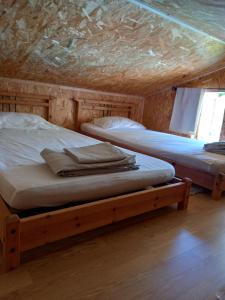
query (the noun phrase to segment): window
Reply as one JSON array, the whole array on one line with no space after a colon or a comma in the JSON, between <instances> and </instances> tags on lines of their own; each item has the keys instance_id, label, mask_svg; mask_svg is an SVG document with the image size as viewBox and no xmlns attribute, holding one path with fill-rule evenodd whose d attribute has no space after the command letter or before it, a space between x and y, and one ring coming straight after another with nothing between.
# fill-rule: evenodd
<instances>
[{"instance_id":1,"label":"window","mask_svg":"<svg viewBox=\"0 0 225 300\"><path fill-rule=\"evenodd\" d=\"M224 116L225 106L225 90L206 89L194 88L177 88L177 90L173 110L170 125L170 131L185 134L202 141L209 142L215 142L220 140L225 139L225 120Z\"/></svg>"},{"instance_id":2,"label":"window","mask_svg":"<svg viewBox=\"0 0 225 300\"><path fill-rule=\"evenodd\" d=\"M203 95L200 106L200 115L196 135L195 135L198 140L202 140L208 142L214 142L220 140L221 131L223 123L225 104L225 91L212 91L206 90Z\"/></svg>"},{"instance_id":3,"label":"window","mask_svg":"<svg viewBox=\"0 0 225 300\"><path fill-rule=\"evenodd\" d=\"M174 132L185 134L195 134L197 128L199 117L199 108L201 103L202 95L204 92L204 90L197 88L177 88L175 100L170 124L170 130Z\"/></svg>"}]
</instances>

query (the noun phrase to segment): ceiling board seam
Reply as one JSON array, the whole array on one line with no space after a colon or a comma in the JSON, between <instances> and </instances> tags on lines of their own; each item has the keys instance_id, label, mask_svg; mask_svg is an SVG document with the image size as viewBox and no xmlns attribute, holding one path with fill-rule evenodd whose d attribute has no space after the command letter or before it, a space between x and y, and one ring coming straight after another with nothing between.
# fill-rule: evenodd
<instances>
[{"instance_id":1,"label":"ceiling board seam","mask_svg":"<svg viewBox=\"0 0 225 300\"><path fill-rule=\"evenodd\" d=\"M183 27L195 32L206 36L218 42L225 44L225 41L218 38L202 30L195 27L176 17L164 12L159 9L154 7L150 4L142 0L127 0L128 2L137 6L138 7L148 11L157 15L172 22L182 26Z\"/></svg>"},{"instance_id":2,"label":"ceiling board seam","mask_svg":"<svg viewBox=\"0 0 225 300\"><path fill-rule=\"evenodd\" d=\"M224 69L225 69L225 66L223 66L214 70L212 70L202 75L199 75L195 77L185 81L180 82L179 85L186 84L195 80L206 77L212 74L220 71Z\"/></svg>"},{"instance_id":3,"label":"ceiling board seam","mask_svg":"<svg viewBox=\"0 0 225 300\"><path fill-rule=\"evenodd\" d=\"M225 69L225 65L217 69L213 70L212 70L208 72L203 75L197 75L194 77L185 81L181 81L176 84L175 84L171 86L171 85L162 89L161 91L154 92L150 94L146 97L144 98L148 98L153 96L170 90L171 88L176 87L180 87L186 84L199 79L202 79L210 75L223 70Z\"/></svg>"}]
</instances>

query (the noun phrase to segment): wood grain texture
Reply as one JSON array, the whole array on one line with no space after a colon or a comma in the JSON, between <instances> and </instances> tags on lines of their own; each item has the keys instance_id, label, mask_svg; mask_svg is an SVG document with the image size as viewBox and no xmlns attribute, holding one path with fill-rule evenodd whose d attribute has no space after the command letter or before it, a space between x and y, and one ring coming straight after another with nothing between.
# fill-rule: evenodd
<instances>
[{"instance_id":1,"label":"wood grain texture","mask_svg":"<svg viewBox=\"0 0 225 300\"><path fill-rule=\"evenodd\" d=\"M144 190L102 200L54 211L24 218L20 220L21 224L21 238L20 240L22 252L43 245L91 230L135 216L163 207L170 205L174 203L178 203L180 208L187 209L186 203L188 203L189 191L191 184L191 180L184 180L181 182L177 180L176 182L149 190Z\"/></svg>"},{"instance_id":2,"label":"wood grain texture","mask_svg":"<svg viewBox=\"0 0 225 300\"><path fill-rule=\"evenodd\" d=\"M167 14L167 15L176 17L179 20L184 21L188 25L190 25L197 29L201 30L206 33L223 41L225 41L225 21L224 17L225 11L225 6L223 1L219 0L191 0L187 1L179 0L172 0L174 1L166 0L162 1L156 0L144 0L148 3L153 7Z\"/></svg>"},{"instance_id":3,"label":"wood grain texture","mask_svg":"<svg viewBox=\"0 0 225 300\"><path fill-rule=\"evenodd\" d=\"M175 178L173 180L163 185L154 186L150 189L146 188L135 192L127 193L113 197L90 202L83 204L62 208L27 216L20 217L12 211L10 215L1 219L2 237L1 241L3 245L3 263L5 271L13 270L19 266L22 252L66 238L75 235L85 232L135 216L177 203L178 209L187 210L190 187L192 183L188 178L182 180ZM3 198L0 197L2 212L0 210L0 215L4 215L7 208Z\"/></svg>"},{"instance_id":4,"label":"wood grain texture","mask_svg":"<svg viewBox=\"0 0 225 300\"><path fill-rule=\"evenodd\" d=\"M2 242L3 248L3 254L4 260L3 262L5 271L9 271L14 269L18 267L20 263L20 250L21 252L20 245L21 245L20 238L20 222L19 217L15 214L11 214L11 215L6 217L3 224L4 224L3 229L3 238Z\"/></svg>"},{"instance_id":5,"label":"wood grain texture","mask_svg":"<svg viewBox=\"0 0 225 300\"><path fill-rule=\"evenodd\" d=\"M224 44L201 34L169 21L157 15L141 9L125 0L92 0L72 1L68 0L60 1L42 0L38 1L30 0L13 1L9 0L0 2L0 76L24 79L89 88L114 92L120 92L139 95L147 95L157 88L167 87L182 80L186 80L210 70L216 70L225 65ZM209 1L185 1L170 1L149 1L168 14L175 15L197 27L202 28L207 32L224 40L224 5L215 4L209 9Z\"/></svg>"},{"instance_id":6,"label":"wood grain texture","mask_svg":"<svg viewBox=\"0 0 225 300\"><path fill-rule=\"evenodd\" d=\"M10 92L0 92L0 112L4 112L29 113L36 114L42 117L51 122L53 113L52 110L53 106L51 102L54 100L52 96L39 95L33 94L29 94L19 93L18 91L13 93L12 91Z\"/></svg>"},{"instance_id":7,"label":"wood grain texture","mask_svg":"<svg viewBox=\"0 0 225 300\"><path fill-rule=\"evenodd\" d=\"M201 300L208 300L217 299L216 295L222 295L225 290L225 255L224 251L225 241L225 201L215 202L210 201L210 197L207 193L195 195L191 197L188 211L179 212L172 208L165 208L135 219L124 222L117 226L116 230L114 225L102 230L72 238L55 243L50 246L27 252L23 258L24 264L18 269L12 272L0 275L0 300L37 300L41 299L56 300L68 299L85 300L112 300L116 299L137 300L161 299L166 300L188 300L192 299Z\"/></svg>"},{"instance_id":8,"label":"wood grain texture","mask_svg":"<svg viewBox=\"0 0 225 300\"><path fill-rule=\"evenodd\" d=\"M79 97L72 100L75 102L76 112L75 111L76 126L77 130L80 130L80 125L83 123L92 121L95 118L99 118L113 116L118 116L128 118L142 123L143 110L144 102L135 103L134 101L132 102L116 101L115 99L113 100L101 101Z\"/></svg>"},{"instance_id":9,"label":"wood grain texture","mask_svg":"<svg viewBox=\"0 0 225 300\"><path fill-rule=\"evenodd\" d=\"M143 122L145 126L151 129L165 132L169 132L169 126L172 114L173 106L175 98L175 93L171 88L167 90L159 93L156 89L154 94L146 98L143 117ZM191 81L181 86L183 87L188 87L211 88L225 88L225 70L222 70L206 76L200 77L196 80ZM225 132L225 119L222 131Z\"/></svg>"},{"instance_id":10,"label":"wood grain texture","mask_svg":"<svg viewBox=\"0 0 225 300\"><path fill-rule=\"evenodd\" d=\"M128 103L132 103L136 108L137 113L139 122L142 118L144 101L143 97L112 93L101 92L92 90L82 89L70 87L51 84L47 84L43 83L30 81L20 80L5 78L0 78L0 92L7 92L12 95L16 93L24 93L25 95L34 94L38 97L40 95L48 96L54 98L54 104L51 110L52 112L52 116L51 121L56 124L67 128L74 129L76 120L76 107L72 99L83 99L93 101L93 100L99 103L106 101L110 103L119 103L122 105ZM90 112L84 109L83 112L86 116L90 116ZM28 107L26 112L30 112L30 107ZM23 106L21 111L26 111Z\"/></svg>"}]
</instances>

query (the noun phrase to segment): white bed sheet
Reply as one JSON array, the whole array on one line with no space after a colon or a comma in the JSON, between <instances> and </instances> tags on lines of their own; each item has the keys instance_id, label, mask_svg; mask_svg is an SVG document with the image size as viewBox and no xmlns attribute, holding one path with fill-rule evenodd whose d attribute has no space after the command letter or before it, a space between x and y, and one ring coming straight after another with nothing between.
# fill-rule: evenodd
<instances>
[{"instance_id":1,"label":"white bed sheet","mask_svg":"<svg viewBox=\"0 0 225 300\"><path fill-rule=\"evenodd\" d=\"M207 172L214 175L220 172L225 172L225 156L207 152L203 150L204 142L174 135L145 129L129 129L125 128L115 129L103 129L91 123L84 123L80 126L82 131L88 134L92 134L109 139L116 142L133 147L138 151L144 151L150 155L155 155L163 158L172 160L185 166L190 167Z\"/></svg>"},{"instance_id":2,"label":"white bed sheet","mask_svg":"<svg viewBox=\"0 0 225 300\"><path fill-rule=\"evenodd\" d=\"M39 130L5 129L0 129L0 193L4 199L11 207L21 210L38 207L46 207L63 205L73 201L80 201L95 200L141 189L151 185L159 184L171 180L174 176L174 168L169 164L161 160L136 153L137 164L140 164L140 170L103 175L85 176L74 178L60 178L51 173L39 153L46 147L57 150L61 150L66 147L74 147L85 146L98 143L99 141L69 130L58 127L57 129ZM134 153L130 151L124 150L128 153Z\"/></svg>"}]
</instances>

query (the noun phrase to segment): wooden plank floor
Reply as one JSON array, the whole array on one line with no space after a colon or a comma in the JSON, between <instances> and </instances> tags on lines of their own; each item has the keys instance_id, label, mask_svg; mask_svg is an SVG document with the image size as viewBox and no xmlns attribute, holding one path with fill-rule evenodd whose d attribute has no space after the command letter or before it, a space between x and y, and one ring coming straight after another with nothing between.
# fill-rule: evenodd
<instances>
[{"instance_id":1,"label":"wooden plank floor","mask_svg":"<svg viewBox=\"0 0 225 300\"><path fill-rule=\"evenodd\" d=\"M30 252L25 255L23 265L18 269L10 273L0 275L0 300L43 299L66 300L70 299L81 300L91 299L102 300L115 299L150 300L192 300L225 299L225 197L219 202L213 202L208 194L199 194L191 197L189 212L177 211L173 208L167 208L141 218L136 219L122 224L92 233L73 238Z\"/></svg>"}]
</instances>

